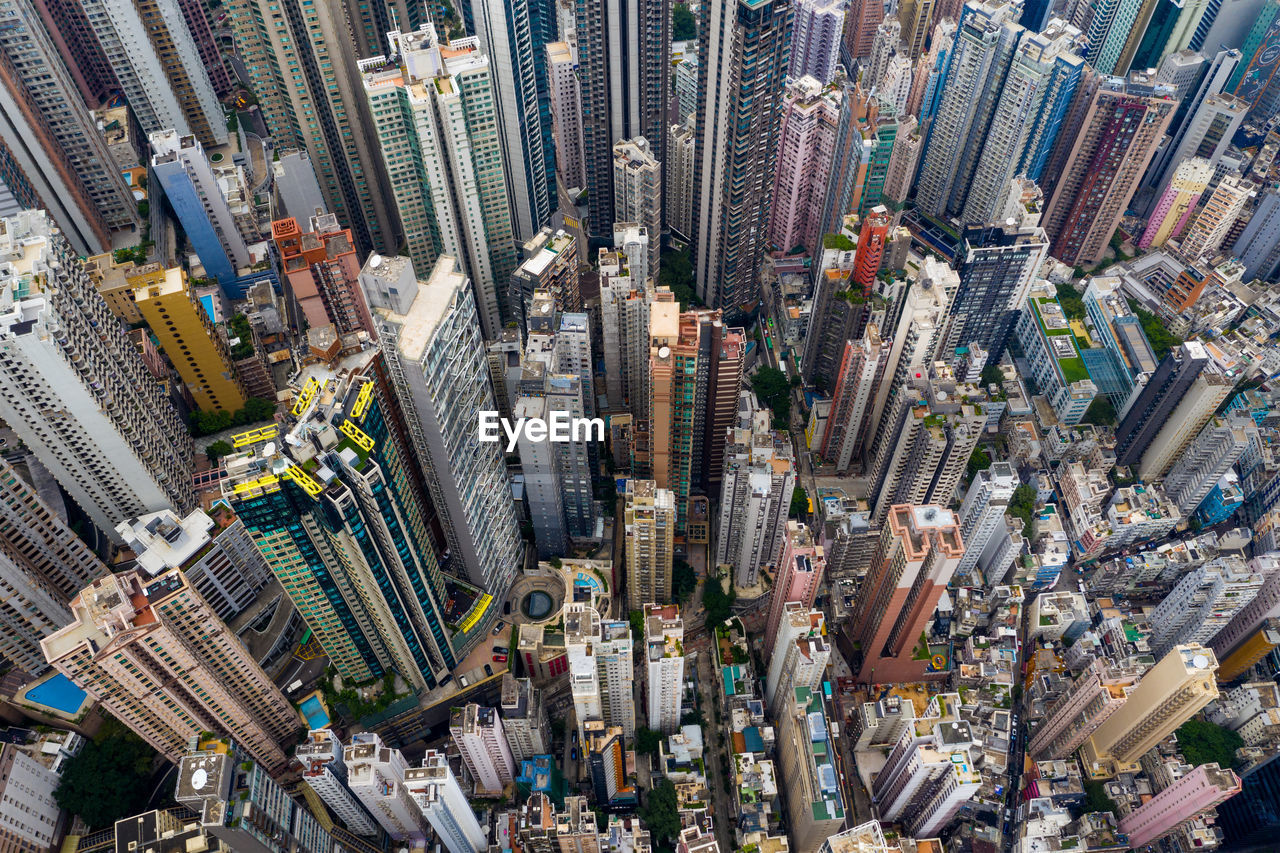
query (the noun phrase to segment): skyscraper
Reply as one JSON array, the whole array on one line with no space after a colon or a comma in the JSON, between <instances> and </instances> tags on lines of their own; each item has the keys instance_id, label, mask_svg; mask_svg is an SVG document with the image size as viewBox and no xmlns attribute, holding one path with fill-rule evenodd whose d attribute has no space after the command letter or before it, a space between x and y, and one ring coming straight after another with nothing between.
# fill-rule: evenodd
<instances>
[{"instance_id":1,"label":"skyscraper","mask_svg":"<svg viewBox=\"0 0 1280 853\"><path fill-rule=\"evenodd\" d=\"M931 28L934 14L935 0L904 0L898 7L898 17L901 24L901 42L904 46L909 57L913 60L920 56Z\"/></svg>"},{"instance_id":2,"label":"skyscraper","mask_svg":"<svg viewBox=\"0 0 1280 853\"><path fill-rule=\"evenodd\" d=\"M284 770L290 759L283 749L295 740L300 720L297 712L227 626L177 569L149 579L136 570L98 578L71 600L73 623L41 640L46 657L56 669L95 697L108 711L170 760L177 760L201 732L212 731L230 737L273 774Z\"/></svg>"},{"instance_id":3,"label":"skyscraper","mask_svg":"<svg viewBox=\"0 0 1280 853\"><path fill-rule=\"evenodd\" d=\"M796 474L792 448L785 434L771 431L769 410L752 410L749 396L744 392L743 406L746 410L738 426L733 429L725 450L724 474L720 496L720 518L715 541L714 565L734 565L734 583L741 588L753 587L758 583L761 566L776 563L781 556Z\"/></svg>"},{"instance_id":4,"label":"skyscraper","mask_svg":"<svg viewBox=\"0 0 1280 853\"><path fill-rule=\"evenodd\" d=\"M1232 250L1245 266L1244 276L1249 279L1274 280L1280 273L1280 190L1269 188L1264 192L1247 224L1233 245Z\"/></svg>"},{"instance_id":5,"label":"skyscraper","mask_svg":"<svg viewBox=\"0 0 1280 853\"><path fill-rule=\"evenodd\" d=\"M554 42L546 45L552 126L554 133L557 178L568 188L583 188L586 184L580 86L575 69L577 64L576 47L564 42Z\"/></svg>"},{"instance_id":6,"label":"skyscraper","mask_svg":"<svg viewBox=\"0 0 1280 853\"><path fill-rule=\"evenodd\" d=\"M384 258L379 268L370 259L361 277L378 329L378 338L398 401L408 423L413 448L427 475L426 479L449 542L451 568L497 600L503 599L522 561L523 548L500 446L496 441L475 444L479 412L497 410L487 373L485 354L480 342L476 305L468 281L453 258L442 255L427 282L414 281L412 270L395 258ZM492 611L476 627L490 624Z\"/></svg>"},{"instance_id":7,"label":"skyscraper","mask_svg":"<svg viewBox=\"0 0 1280 853\"><path fill-rule=\"evenodd\" d=\"M699 92L718 94L701 98L695 124L698 144L694 174L693 250L697 295L710 307L724 309L726 321L736 323L754 311L759 301L759 263L766 248L769 202L781 116L778 106L789 61L789 40L794 7L781 0L748 3L744 0L710 0L699 29Z\"/></svg>"},{"instance_id":8,"label":"skyscraper","mask_svg":"<svg viewBox=\"0 0 1280 853\"><path fill-rule=\"evenodd\" d=\"M565 607L565 644L568 661L569 678L580 735L584 735L583 728L587 721L601 721L608 726L616 726L629 738L635 734L635 706L632 694L634 678L633 642L628 621L602 620L597 610L580 602L573 602Z\"/></svg>"},{"instance_id":9,"label":"skyscraper","mask_svg":"<svg viewBox=\"0 0 1280 853\"><path fill-rule=\"evenodd\" d=\"M92 254L111 247L111 232L120 229L135 230L140 223L136 203L96 125L96 119L76 93L76 81L58 53L53 37L58 30L47 29L30 0L18 0L0 12L0 82L0 178L20 209L45 208L78 254Z\"/></svg>"},{"instance_id":10,"label":"skyscraper","mask_svg":"<svg viewBox=\"0 0 1280 853\"><path fill-rule=\"evenodd\" d=\"M793 695L796 688L803 687L816 692L820 687L830 655L830 647L827 639L824 616L820 610L811 610L801 602L790 602L784 605L774 647L769 660L765 692L766 707L776 710L779 701Z\"/></svg>"},{"instance_id":11,"label":"skyscraper","mask_svg":"<svg viewBox=\"0 0 1280 853\"><path fill-rule=\"evenodd\" d=\"M845 805L840 786L831 776L836 773L831 732L821 694L798 686L791 695L782 697L774 714L777 721L777 745L780 770L780 787L785 786L791 849L795 853L817 853L827 838L840 830L846 820Z\"/></svg>"},{"instance_id":12,"label":"skyscraper","mask_svg":"<svg viewBox=\"0 0 1280 853\"><path fill-rule=\"evenodd\" d=\"M1235 175L1225 175L1220 181L1212 194L1192 221L1181 243L1180 250L1184 257L1192 261L1212 259L1220 249L1224 240L1244 209L1246 204L1255 191L1250 185L1242 183Z\"/></svg>"},{"instance_id":13,"label":"skyscraper","mask_svg":"<svg viewBox=\"0 0 1280 853\"><path fill-rule=\"evenodd\" d=\"M502 678L501 711L504 731L514 760L518 762L531 759L535 756L547 754L551 749L551 731L547 710L542 700L542 691L534 687L529 678L517 678L508 672Z\"/></svg>"},{"instance_id":14,"label":"skyscraper","mask_svg":"<svg viewBox=\"0 0 1280 853\"><path fill-rule=\"evenodd\" d=\"M628 610L639 609L648 603L669 600L671 592L671 580L676 522L675 498L671 491L659 487L652 481L640 481L628 479L624 515L628 605Z\"/></svg>"},{"instance_id":15,"label":"skyscraper","mask_svg":"<svg viewBox=\"0 0 1280 853\"><path fill-rule=\"evenodd\" d=\"M551 86L549 79L548 56L542 46L558 40L553 4L515 0L464 0L461 10L467 32L478 39L480 51L489 58L494 96L488 106L468 108L469 118L475 124L476 110L492 108L496 115L496 125L511 211L511 230L519 241L528 240L547 224L556 206L555 155L552 139Z\"/></svg>"},{"instance_id":16,"label":"skyscraper","mask_svg":"<svg viewBox=\"0 0 1280 853\"><path fill-rule=\"evenodd\" d=\"M92 109L102 104L110 93L118 84L88 21L82 4L71 0L38 0L33 6L45 23L48 35L60 54L68 72L83 96L84 103Z\"/></svg>"},{"instance_id":17,"label":"skyscraper","mask_svg":"<svg viewBox=\"0 0 1280 853\"><path fill-rule=\"evenodd\" d=\"M363 86L372 115L372 123L415 270L421 279L429 275L442 253L456 257L475 291L475 302L486 340L498 340L505 319L517 319L516 307L507 304L508 283L516 267L515 240L501 134L495 105L502 95L494 84L491 58L482 53L474 36L440 44L430 23L419 31L395 35L399 65L364 65Z\"/></svg>"},{"instance_id":18,"label":"skyscraper","mask_svg":"<svg viewBox=\"0 0 1280 853\"><path fill-rule=\"evenodd\" d=\"M1054 289L1045 282L1039 280L1032 288L1014 328L1027 360L1027 374L1035 380L1037 388L1054 411L1059 423L1069 427L1080 423L1098 392L1098 387L1091 379L1081 353L1083 349L1072 333L1070 320L1059 303Z\"/></svg>"},{"instance_id":19,"label":"skyscraper","mask_svg":"<svg viewBox=\"0 0 1280 853\"><path fill-rule=\"evenodd\" d=\"M663 165L669 119L671 6L669 0L574 0L575 26L581 95L586 184L589 212L588 231L595 240L606 239L619 217L614 206L613 150L616 142L642 136L654 147L653 155Z\"/></svg>"},{"instance_id":20,"label":"skyscraper","mask_svg":"<svg viewBox=\"0 0 1280 853\"><path fill-rule=\"evenodd\" d=\"M580 250L574 235L566 230L546 227L523 245L524 261L513 274L508 298L520 327L527 332L532 321L529 312L535 292L541 291L552 299L554 312L581 312L584 307L581 291Z\"/></svg>"},{"instance_id":21,"label":"skyscraper","mask_svg":"<svg viewBox=\"0 0 1280 853\"><path fill-rule=\"evenodd\" d=\"M411 769L400 750L386 746L379 735L370 731L353 734L344 750L343 760L348 770L348 786L393 841L424 839L427 819L419 799L423 787L417 786L411 791L406 779ZM463 794L445 761L446 778L459 795ZM469 808L462 808L455 819L463 821L474 816ZM424 768L432 759L435 751L428 751L424 761Z\"/></svg>"},{"instance_id":22,"label":"skyscraper","mask_svg":"<svg viewBox=\"0 0 1280 853\"><path fill-rule=\"evenodd\" d=\"M638 418L647 418L649 401L649 310L654 288L633 271L622 253L601 249L597 261L600 286L602 340L607 394L610 407L629 411Z\"/></svg>"},{"instance_id":23,"label":"skyscraper","mask_svg":"<svg viewBox=\"0 0 1280 853\"><path fill-rule=\"evenodd\" d=\"M869 324L861 341L847 341L835 385L827 428L823 435L820 452L823 458L834 463L838 471L848 471L855 459L861 459L860 449L870 441L870 421L876 390L883 377L888 358L888 348L881 340L874 324Z\"/></svg>"},{"instance_id":24,"label":"skyscraper","mask_svg":"<svg viewBox=\"0 0 1280 853\"><path fill-rule=\"evenodd\" d=\"M695 129L693 113L681 124L671 126L667 144L667 174L665 186L664 214L667 227L686 240L692 235L694 218L694 173L695 169L697 136Z\"/></svg>"},{"instance_id":25,"label":"skyscraper","mask_svg":"<svg viewBox=\"0 0 1280 853\"><path fill-rule=\"evenodd\" d=\"M453 709L450 718L450 735L462 756L468 771L475 783L478 791L498 795L515 782L516 766L504 733L501 719L493 708L470 703L465 706Z\"/></svg>"},{"instance_id":26,"label":"skyscraper","mask_svg":"<svg viewBox=\"0 0 1280 853\"><path fill-rule=\"evenodd\" d=\"M343 680L362 681L394 671L415 687L434 686L485 632L486 599L477 590L465 599L471 606L451 616L455 629L447 629L442 609L449 594L438 560L443 548L432 537L433 508L422 491L422 467L430 457L420 456L411 436L414 428L398 406L383 355L370 351L348 362L340 379L321 362L302 376L286 434L292 441L280 440L278 426L236 436L248 453L227 458L223 492Z\"/></svg>"},{"instance_id":27,"label":"skyscraper","mask_svg":"<svg viewBox=\"0 0 1280 853\"><path fill-rule=\"evenodd\" d=\"M873 0L853 0L846 17L844 37L844 51L850 59L861 60L871 56L877 29L885 18L884 5Z\"/></svg>"},{"instance_id":28,"label":"skyscraper","mask_svg":"<svg viewBox=\"0 0 1280 853\"><path fill-rule=\"evenodd\" d=\"M683 694L684 652L683 646L684 628L678 604L649 604L645 609L645 642L647 666L647 718L649 728L667 735L675 734L680 729Z\"/></svg>"},{"instance_id":29,"label":"skyscraper","mask_svg":"<svg viewBox=\"0 0 1280 853\"><path fill-rule=\"evenodd\" d=\"M980 556L995 536L1003 535L1005 528L1004 519L1010 502L1020 479L1010 462L999 461L992 464L990 468L978 472L966 493L959 515L959 533L965 545L965 552L954 573L962 579L967 578L976 566Z\"/></svg>"},{"instance_id":30,"label":"skyscraper","mask_svg":"<svg viewBox=\"0 0 1280 853\"><path fill-rule=\"evenodd\" d=\"M831 182L842 110L850 108L843 101L841 89L826 87L814 77L806 76L789 81L784 94L777 160L773 182L769 228L769 242L777 249L787 252L801 245L813 253L819 252L818 242L822 229L823 202Z\"/></svg>"},{"instance_id":31,"label":"skyscraper","mask_svg":"<svg viewBox=\"0 0 1280 853\"><path fill-rule=\"evenodd\" d=\"M34 675L42 674L49 665L39 645L43 637L68 624L72 618L69 603L79 590L107 572L107 568L80 537L76 536L8 461L0 460L0 526L5 531L0 536L0 620L6 627L0 635L0 656L14 666Z\"/></svg>"},{"instance_id":32,"label":"skyscraper","mask_svg":"<svg viewBox=\"0 0 1280 853\"><path fill-rule=\"evenodd\" d=\"M1169 416L1169 420L1162 425L1142 455L1137 470L1139 478L1148 481L1164 476L1189 447L1233 389L1236 379L1223 373L1217 365L1212 363L1207 365L1193 381Z\"/></svg>"},{"instance_id":33,"label":"skyscraper","mask_svg":"<svg viewBox=\"0 0 1280 853\"><path fill-rule=\"evenodd\" d=\"M1183 452L1178 455L1165 480L1165 491L1184 516L1190 516L1224 475L1231 470L1257 436L1256 425L1247 417L1234 416L1229 418L1213 417Z\"/></svg>"},{"instance_id":34,"label":"skyscraper","mask_svg":"<svg viewBox=\"0 0 1280 853\"><path fill-rule=\"evenodd\" d=\"M796 5L789 76L796 79L809 75L824 84L830 83L834 78L838 63L846 13L844 4L830 0L803 0Z\"/></svg>"},{"instance_id":35,"label":"skyscraper","mask_svg":"<svg viewBox=\"0 0 1280 853\"><path fill-rule=\"evenodd\" d=\"M1170 834L1183 824L1193 820L1241 791L1242 785L1240 778L1230 769L1223 769L1215 762L1198 766L1121 819L1119 828L1128 838L1133 849L1139 849Z\"/></svg>"},{"instance_id":36,"label":"skyscraper","mask_svg":"<svg viewBox=\"0 0 1280 853\"><path fill-rule=\"evenodd\" d=\"M296 748L295 755L303 766L302 775L303 781L312 788L324 803L355 834L370 836L376 834L377 826L369 814L347 786L347 769L343 759L343 746L331 728L309 730L306 740Z\"/></svg>"},{"instance_id":37,"label":"skyscraper","mask_svg":"<svg viewBox=\"0 0 1280 853\"><path fill-rule=\"evenodd\" d=\"M1173 349L1160 363L1145 385L1133 392L1116 430L1116 445L1117 465L1133 465L1139 461L1208 362L1210 357L1201 344L1194 341Z\"/></svg>"},{"instance_id":38,"label":"skyscraper","mask_svg":"<svg viewBox=\"0 0 1280 853\"><path fill-rule=\"evenodd\" d=\"M650 308L649 414L650 420L652 477L657 487L671 492L676 512L677 530L682 531L687 520L688 498L691 492L695 446L695 428L701 324L695 312L679 312L679 305L665 293L660 293ZM664 597L651 596L641 601L666 601Z\"/></svg>"},{"instance_id":39,"label":"skyscraper","mask_svg":"<svg viewBox=\"0 0 1280 853\"><path fill-rule=\"evenodd\" d=\"M1162 246L1169 239L1179 237L1213 175L1213 168L1208 160L1196 156L1180 162L1149 218L1147 226L1137 244L1142 249Z\"/></svg>"},{"instance_id":40,"label":"skyscraper","mask_svg":"<svg viewBox=\"0 0 1280 853\"><path fill-rule=\"evenodd\" d=\"M1145 74L1135 72L1128 79L1110 78L1100 80L1078 127L1067 139L1071 141L1059 179L1044 214L1043 224L1053 241L1052 255L1065 263L1075 265L1098 263L1169 123L1177 104L1172 87L1154 82Z\"/></svg>"},{"instance_id":41,"label":"skyscraper","mask_svg":"<svg viewBox=\"0 0 1280 853\"><path fill-rule=\"evenodd\" d=\"M89 0L84 3L85 15L143 133L149 134L173 128L179 136L195 135L203 145L213 146L228 141L228 131L218 98L190 29L176 0L143 0L135 3L122 0Z\"/></svg>"},{"instance_id":42,"label":"skyscraper","mask_svg":"<svg viewBox=\"0 0 1280 853\"><path fill-rule=\"evenodd\" d=\"M304 231L293 217L272 222L272 238L279 252L286 290L292 304L302 316L294 319L295 325L313 328L333 324L339 334L360 331L373 332L372 320L358 283L360 264L352 240L351 229L340 228L333 213L311 216L308 231Z\"/></svg>"},{"instance_id":43,"label":"skyscraper","mask_svg":"<svg viewBox=\"0 0 1280 853\"><path fill-rule=\"evenodd\" d=\"M1170 124L1170 140L1155 157L1144 179L1144 185L1155 189L1154 200L1159 201L1170 185L1178 169L1189 160L1196 158L1206 161L1211 168L1216 167L1246 115L1248 105L1231 95L1209 91L1206 95L1203 82L1196 95L1189 95L1188 103L1179 108L1188 110L1178 125ZM1211 67L1205 70L1206 75L1218 75L1221 79L1223 69Z\"/></svg>"},{"instance_id":44,"label":"skyscraper","mask_svg":"<svg viewBox=\"0 0 1280 853\"><path fill-rule=\"evenodd\" d=\"M646 229L649 240L648 251L648 275L656 280L658 274L661 245L663 188L662 179L662 164L655 157L651 143L645 137L617 140L613 147L613 190L615 223L635 223Z\"/></svg>"},{"instance_id":45,"label":"skyscraper","mask_svg":"<svg viewBox=\"0 0 1280 853\"><path fill-rule=\"evenodd\" d=\"M778 562L774 593L771 598L769 614L766 620L764 648L765 658L772 658L787 604L799 604L806 610L812 609L818 588L822 581L826 562L823 546L815 542L814 536L806 525L795 521L787 521L782 554Z\"/></svg>"},{"instance_id":46,"label":"skyscraper","mask_svg":"<svg viewBox=\"0 0 1280 853\"><path fill-rule=\"evenodd\" d=\"M232 362L230 349L225 340L214 328L212 319L197 301L182 268L161 269L156 265L156 270L134 278L133 301L179 374L200 410L235 412L244 406L246 393Z\"/></svg>"},{"instance_id":47,"label":"skyscraper","mask_svg":"<svg viewBox=\"0 0 1280 853\"><path fill-rule=\"evenodd\" d=\"M1073 752L1107 719L1125 705L1128 697L1144 671L1142 667L1112 666L1106 658L1096 658L1066 686L1060 696L1048 705L1044 719L1028 744L1028 753L1038 759L1062 759Z\"/></svg>"},{"instance_id":48,"label":"skyscraper","mask_svg":"<svg viewBox=\"0 0 1280 853\"><path fill-rule=\"evenodd\" d=\"M939 348L939 358L954 361L958 350L976 343L988 353L988 363L998 363L1002 357L1030 288L1050 248L1042 228L1003 223L986 227L967 228L962 233L962 255L959 261L959 286L949 306L946 335Z\"/></svg>"},{"instance_id":49,"label":"skyscraper","mask_svg":"<svg viewBox=\"0 0 1280 853\"><path fill-rule=\"evenodd\" d=\"M1153 653L1161 657L1177 645L1209 643L1231 620L1235 615L1255 598L1267 579L1263 573L1255 570L1257 563L1247 563L1240 555L1228 554L1216 558L1187 573L1152 611L1153 631L1149 639Z\"/></svg>"},{"instance_id":50,"label":"skyscraper","mask_svg":"<svg viewBox=\"0 0 1280 853\"><path fill-rule=\"evenodd\" d=\"M862 660L853 665L859 682L871 683L917 681L922 678L930 661L919 659L915 652L929 620L964 551L954 513L936 505L914 506L898 505L891 510L856 604L849 630L862 649Z\"/></svg>"},{"instance_id":51,"label":"skyscraper","mask_svg":"<svg viewBox=\"0 0 1280 853\"><path fill-rule=\"evenodd\" d=\"M351 49L350 21L362 17L354 0L319 5L300 0L234 0L226 5L238 55L243 62L270 135L277 148L306 148L329 209L344 227L351 228L356 246L362 254L371 250L396 252L402 238L379 151L375 124L361 88L357 53Z\"/></svg>"},{"instance_id":52,"label":"skyscraper","mask_svg":"<svg viewBox=\"0 0 1280 853\"><path fill-rule=\"evenodd\" d=\"M0 255L6 263L0 274L0 290L11 306L0 327L0 415L100 529L111 537L119 520L167 507L184 513L192 508L192 444L186 427L99 294L75 251L42 211L27 211L0 221Z\"/></svg>"},{"instance_id":53,"label":"skyscraper","mask_svg":"<svg viewBox=\"0 0 1280 853\"><path fill-rule=\"evenodd\" d=\"M467 797L451 770L448 759L444 754L435 750L428 750L420 767L407 769L404 774L405 786L411 793L413 800L450 853L480 853L486 849L486 834L480 825Z\"/></svg>"},{"instance_id":54,"label":"skyscraper","mask_svg":"<svg viewBox=\"0 0 1280 853\"><path fill-rule=\"evenodd\" d=\"M1081 762L1086 772L1093 778L1107 778L1136 766L1139 758L1172 733L1188 719L1219 695L1214 675L1218 667L1217 660L1209 649L1194 644L1176 646L1146 673L1121 707L1100 725L1082 747Z\"/></svg>"}]
</instances>

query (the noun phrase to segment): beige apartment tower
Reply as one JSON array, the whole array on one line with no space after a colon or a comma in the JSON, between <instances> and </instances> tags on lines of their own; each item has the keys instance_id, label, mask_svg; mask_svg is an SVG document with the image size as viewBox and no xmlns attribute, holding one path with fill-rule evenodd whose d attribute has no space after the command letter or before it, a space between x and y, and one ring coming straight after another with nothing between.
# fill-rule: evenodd
<instances>
[{"instance_id":1,"label":"beige apartment tower","mask_svg":"<svg viewBox=\"0 0 1280 853\"><path fill-rule=\"evenodd\" d=\"M207 731L230 737L269 773L278 775L291 761L286 750L295 742L302 719L226 624L177 569L150 578L133 570L95 580L71 601L72 623L41 641L49 662L172 762L177 762L187 751L192 740Z\"/></svg>"},{"instance_id":2,"label":"beige apartment tower","mask_svg":"<svg viewBox=\"0 0 1280 853\"><path fill-rule=\"evenodd\" d=\"M1212 650L1196 644L1176 646L1145 674L1122 707L1104 721L1082 747L1081 756L1084 769L1092 778L1109 778L1120 772L1136 770L1138 759L1219 695L1215 675L1219 666Z\"/></svg>"},{"instance_id":3,"label":"beige apartment tower","mask_svg":"<svg viewBox=\"0 0 1280 853\"><path fill-rule=\"evenodd\" d=\"M632 480L627 483L624 515L625 531L625 550L628 597L628 610L640 610L649 602L666 601L670 598L676 515L674 494L669 490L660 488L652 480Z\"/></svg>"}]
</instances>

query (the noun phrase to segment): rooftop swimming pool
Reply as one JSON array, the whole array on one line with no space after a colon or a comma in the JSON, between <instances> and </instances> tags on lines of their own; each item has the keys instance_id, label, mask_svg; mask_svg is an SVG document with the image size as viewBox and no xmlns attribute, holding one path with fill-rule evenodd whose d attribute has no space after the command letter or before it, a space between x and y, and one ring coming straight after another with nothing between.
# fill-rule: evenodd
<instances>
[{"instance_id":1,"label":"rooftop swimming pool","mask_svg":"<svg viewBox=\"0 0 1280 853\"><path fill-rule=\"evenodd\" d=\"M25 696L33 702L53 708L67 715L74 715L80 708L86 697L86 693L75 686L65 675L58 673L43 682L27 690Z\"/></svg>"},{"instance_id":2,"label":"rooftop swimming pool","mask_svg":"<svg viewBox=\"0 0 1280 853\"><path fill-rule=\"evenodd\" d=\"M312 694L300 704L301 711L307 720L309 729L322 729L329 725L330 719L317 694Z\"/></svg>"}]
</instances>

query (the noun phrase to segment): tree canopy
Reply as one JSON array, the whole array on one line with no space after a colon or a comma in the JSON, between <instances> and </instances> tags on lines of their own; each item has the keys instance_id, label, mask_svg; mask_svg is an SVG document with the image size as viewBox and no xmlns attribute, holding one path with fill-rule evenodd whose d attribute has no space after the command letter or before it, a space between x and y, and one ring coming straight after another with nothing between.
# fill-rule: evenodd
<instances>
[{"instance_id":1,"label":"tree canopy","mask_svg":"<svg viewBox=\"0 0 1280 853\"><path fill-rule=\"evenodd\" d=\"M681 827L674 784L665 778L649 791L640 814L651 835L651 839L655 848L665 842L675 839L679 834Z\"/></svg>"},{"instance_id":2,"label":"tree canopy","mask_svg":"<svg viewBox=\"0 0 1280 853\"><path fill-rule=\"evenodd\" d=\"M988 453L981 447L975 447L967 463L966 482L971 482L978 472L990 468L992 460Z\"/></svg>"},{"instance_id":3,"label":"tree canopy","mask_svg":"<svg viewBox=\"0 0 1280 853\"><path fill-rule=\"evenodd\" d=\"M655 756L658 754L662 738L661 733L650 729L641 725L636 731L636 748L637 752Z\"/></svg>"},{"instance_id":4,"label":"tree canopy","mask_svg":"<svg viewBox=\"0 0 1280 853\"><path fill-rule=\"evenodd\" d=\"M140 812L146 807L150 792L150 775L155 753L150 746L115 720L108 720L95 740L87 742L79 754L68 760L53 796L61 808L78 815L94 830L112 827L116 820Z\"/></svg>"},{"instance_id":5,"label":"tree canopy","mask_svg":"<svg viewBox=\"0 0 1280 853\"><path fill-rule=\"evenodd\" d=\"M1072 319L1083 320L1087 315L1081 295L1070 283L1059 282L1056 286L1056 297L1066 317Z\"/></svg>"},{"instance_id":6,"label":"tree canopy","mask_svg":"<svg viewBox=\"0 0 1280 853\"><path fill-rule=\"evenodd\" d=\"M736 591L731 584L728 594L724 590L719 578L709 578L703 586L703 595L702 600L707 626L719 625L729 618L732 606L736 598Z\"/></svg>"},{"instance_id":7,"label":"tree canopy","mask_svg":"<svg viewBox=\"0 0 1280 853\"><path fill-rule=\"evenodd\" d=\"M1176 730L1176 735L1179 748L1187 762L1193 766L1215 762L1222 768L1230 768L1234 763L1236 750L1244 745L1242 737L1236 732L1201 719L1190 719Z\"/></svg>"},{"instance_id":8,"label":"tree canopy","mask_svg":"<svg viewBox=\"0 0 1280 853\"><path fill-rule=\"evenodd\" d=\"M1116 804L1108 795L1103 783L1095 780L1086 780L1083 784L1085 795L1084 811L1089 813L1096 812L1115 812Z\"/></svg>"},{"instance_id":9,"label":"tree canopy","mask_svg":"<svg viewBox=\"0 0 1280 853\"><path fill-rule=\"evenodd\" d=\"M789 510L789 517L793 519L798 519L803 517L808 511L808 506L809 498L805 489L801 486L797 484L794 488Z\"/></svg>"},{"instance_id":10,"label":"tree canopy","mask_svg":"<svg viewBox=\"0 0 1280 853\"><path fill-rule=\"evenodd\" d=\"M1018 485L1008 506L1008 513L1022 520L1024 525L1023 532L1024 537L1029 540L1033 539L1035 531L1034 518L1036 507L1036 489L1028 484Z\"/></svg>"},{"instance_id":11,"label":"tree canopy","mask_svg":"<svg viewBox=\"0 0 1280 853\"><path fill-rule=\"evenodd\" d=\"M701 305L694 288L695 278L689 248L680 249L665 249L661 252L658 276L658 284L670 288L679 304L686 310Z\"/></svg>"},{"instance_id":12,"label":"tree canopy","mask_svg":"<svg viewBox=\"0 0 1280 853\"><path fill-rule=\"evenodd\" d=\"M762 367L756 373L752 380L751 386L762 404L772 410L774 429L786 429L790 422L791 390L785 374L780 369L769 367Z\"/></svg>"},{"instance_id":13,"label":"tree canopy","mask_svg":"<svg viewBox=\"0 0 1280 853\"><path fill-rule=\"evenodd\" d=\"M1083 417L1081 422L1086 424L1115 426L1117 421L1117 414L1113 405L1108 397L1104 394L1099 394L1093 401Z\"/></svg>"},{"instance_id":14,"label":"tree canopy","mask_svg":"<svg viewBox=\"0 0 1280 853\"><path fill-rule=\"evenodd\" d=\"M1169 331L1162 320L1158 316L1142 307L1136 300L1129 299L1129 305L1141 323L1143 331L1152 347L1153 353L1157 359L1163 359L1173 347L1183 344L1183 340Z\"/></svg>"},{"instance_id":15,"label":"tree canopy","mask_svg":"<svg viewBox=\"0 0 1280 853\"><path fill-rule=\"evenodd\" d=\"M672 597L676 604L683 604L688 601L697 585L697 577L693 566L681 559L675 559L673 564L672 583Z\"/></svg>"},{"instance_id":16,"label":"tree canopy","mask_svg":"<svg viewBox=\"0 0 1280 853\"><path fill-rule=\"evenodd\" d=\"M677 3L673 6L672 15L672 41L687 41L696 38L697 34L696 24L694 16L686 3Z\"/></svg>"}]
</instances>

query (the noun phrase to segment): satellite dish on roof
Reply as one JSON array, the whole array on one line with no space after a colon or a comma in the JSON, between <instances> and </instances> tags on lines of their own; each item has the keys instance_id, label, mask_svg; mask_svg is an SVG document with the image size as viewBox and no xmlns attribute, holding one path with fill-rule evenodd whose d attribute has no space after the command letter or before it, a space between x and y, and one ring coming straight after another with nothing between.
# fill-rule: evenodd
<instances>
[{"instance_id":1,"label":"satellite dish on roof","mask_svg":"<svg viewBox=\"0 0 1280 853\"><path fill-rule=\"evenodd\" d=\"M658 356L661 358L665 358L669 357L670 353L670 348L667 346L661 346L658 351Z\"/></svg>"},{"instance_id":2,"label":"satellite dish on roof","mask_svg":"<svg viewBox=\"0 0 1280 853\"><path fill-rule=\"evenodd\" d=\"M195 770L192 775L191 782L193 789L198 791L204 788L208 780L207 771L202 768Z\"/></svg>"},{"instance_id":3,"label":"satellite dish on roof","mask_svg":"<svg viewBox=\"0 0 1280 853\"><path fill-rule=\"evenodd\" d=\"M370 267L375 269L381 265L383 259L380 255L375 253L369 259L369 263Z\"/></svg>"},{"instance_id":4,"label":"satellite dish on roof","mask_svg":"<svg viewBox=\"0 0 1280 853\"><path fill-rule=\"evenodd\" d=\"M1204 655L1198 654L1193 657L1193 663L1196 668L1201 669L1208 667L1208 658Z\"/></svg>"},{"instance_id":5,"label":"satellite dish on roof","mask_svg":"<svg viewBox=\"0 0 1280 853\"><path fill-rule=\"evenodd\" d=\"M541 305L540 309L541 313L546 314L551 312L552 306L550 302L546 302Z\"/></svg>"}]
</instances>

